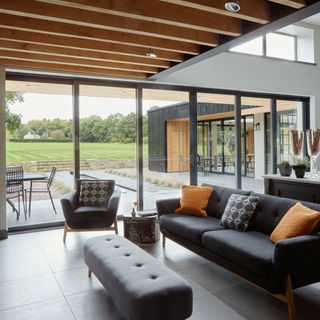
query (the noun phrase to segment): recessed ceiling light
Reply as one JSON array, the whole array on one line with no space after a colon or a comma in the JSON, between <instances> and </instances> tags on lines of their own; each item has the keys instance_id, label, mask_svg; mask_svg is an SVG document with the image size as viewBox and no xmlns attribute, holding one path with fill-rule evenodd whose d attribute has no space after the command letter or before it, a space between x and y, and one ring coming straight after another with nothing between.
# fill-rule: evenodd
<instances>
[{"instance_id":1,"label":"recessed ceiling light","mask_svg":"<svg viewBox=\"0 0 320 320\"><path fill-rule=\"evenodd\" d=\"M155 54L151 49L146 55L147 57L152 58L157 58L156 52Z\"/></svg>"},{"instance_id":2,"label":"recessed ceiling light","mask_svg":"<svg viewBox=\"0 0 320 320\"><path fill-rule=\"evenodd\" d=\"M228 1L225 3L225 7L227 11L231 12L235 13L233 12L238 12L240 9L240 5L238 1Z\"/></svg>"}]
</instances>

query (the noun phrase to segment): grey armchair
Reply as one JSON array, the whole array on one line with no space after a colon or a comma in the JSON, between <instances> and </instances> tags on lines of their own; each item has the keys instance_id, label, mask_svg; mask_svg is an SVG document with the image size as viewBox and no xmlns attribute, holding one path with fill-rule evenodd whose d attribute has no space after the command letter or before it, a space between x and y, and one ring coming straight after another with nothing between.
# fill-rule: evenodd
<instances>
[{"instance_id":1,"label":"grey armchair","mask_svg":"<svg viewBox=\"0 0 320 320\"><path fill-rule=\"evenodd\" d=\"M121 193L120 190L115 190L115 180L81 180L83 179L77 181L76 190L69 192L62 197L60 201L65 219L63 240L65 243L68 232L93 231L114 230L117 235L118 231L116 217Z\"/></svg>"}]
</instances>

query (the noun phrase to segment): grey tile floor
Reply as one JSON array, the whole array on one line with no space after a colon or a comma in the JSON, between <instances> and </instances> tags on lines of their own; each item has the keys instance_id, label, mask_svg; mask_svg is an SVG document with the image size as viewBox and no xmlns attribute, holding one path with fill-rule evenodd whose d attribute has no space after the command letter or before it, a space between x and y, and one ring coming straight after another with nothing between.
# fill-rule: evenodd
<instances>
[{"instance_id":1,"label":"grey tile floor","mask_svg":"<svg viewBox=\"0 0 320 320\"><path fill-rule=\"evenodd\" d=\"M69 234L65 246L62 241L62 229L56 230L9 236L9 239L0 241L0 320L53 320L57 319L70 320L125 320L115 305L106 291L95 277L88 278L82 255L82 246L86 239L103 233L79 233ZM265 320L278 320L287 319L287 310L285 304L247 283L237 277L178 245L168 240L164 250L159 242L155 245L143 247L146 251L189 281L193 289L194 299L192 320L236 320L240 319ZM298 320L308 320L319 319L320 309L320 283L295 290L295 296Z\"/></svg>"}]
</instances>

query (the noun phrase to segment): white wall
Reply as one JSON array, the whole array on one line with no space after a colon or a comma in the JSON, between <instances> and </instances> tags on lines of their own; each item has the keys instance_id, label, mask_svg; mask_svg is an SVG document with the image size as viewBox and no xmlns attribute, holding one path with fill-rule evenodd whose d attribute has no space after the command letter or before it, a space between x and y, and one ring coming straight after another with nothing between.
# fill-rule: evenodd
<instances>
[{"instance_id":1,"label":"white wall","mask_svg":"<svg viewBox=\"0 0 320 320\"><path fill-rule=\"evenodd\" d=\"M181 84L203 87L250 91L309 96L311 97L311 128L320 127L320 27L313 26L314 30L314 38L315 42L314 46L315 64L300 63L248 55L231 52L224 53L162 78L158 82Z\"/></svg>"},{"instance_id":2,"label":"white wall","mask_svg":"<svg viewBox=\"0 0 320 320\"><path fill-rule=\"evenodd\" d=\"M7 236L6 212L5 181L6 154L5 147L5 69L0 66L0 239Z\"/></svg>"}]
</instances>

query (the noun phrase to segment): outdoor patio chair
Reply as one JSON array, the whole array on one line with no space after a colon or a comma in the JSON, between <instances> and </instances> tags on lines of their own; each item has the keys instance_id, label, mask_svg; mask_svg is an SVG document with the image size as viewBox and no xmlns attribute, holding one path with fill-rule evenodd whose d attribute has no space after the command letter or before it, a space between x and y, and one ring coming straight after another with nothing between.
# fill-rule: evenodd
<instances>
[{"instance_id":1,"label":"outdoor patio chair","mask_svg":"<svg viewBox=\"0 0 320 320\"><path fill-rule=\"evenodd\" d=\"M197 154L197 168L199 172L202 171L204 176L209 174L210 170L209 161L208 163L208 158L206 158L202 155Z\"/></svg>"},{"instance_id":2,"label":"outdoor patio chair","mask_svg":"<svg viewBox=\"0 0 320 320\"><path fill-rule=\"evenodd\" d=\"M37 180L35 183L35 187L32 183L30 186L30 189L26 191L29 192L29 217L31 213L31 206L32 194L35 193L48 193L54 210L55 214L57 214L56 208L55 207L50 189L52 185L56 172L56 167L52 167L52 169L49 177L42 180Z\"/></svg>"},{"instance_id":3,"label":"outdoor patio chair","mask_svg":"<svg viewBox=\"0 0 320 320\"><path fill-rule=\"evenodd\" d=\"M23 208L25 216L25 219L27 219L26 205L26 191L24 187L23 176L23 167L21 166L16 166L12 167L7 167L6 170L6 200L12 208L16 213L17 215L17 220L19 219L20 215L20 197L22 200ZM18 198L18 210L15 205L11 200L11 199L15 199L13 198Z\"/></svg>"},{"instance_id":4,"label":"outdoor patio chair","mask_svg":"<svg viewBox=\"0 0 320 320\"><path fill-rule=\"evenodd\" d=\"M68 232L97 231L114 230L116 234L118 233L117 222L117 214L121 192L119 190L115 190L115 180L104 180L80 179L76 181L76 190L70 192L63 196L60 201L65 219L63 240L65 243Z\"/></svg>"}]
</instances>

